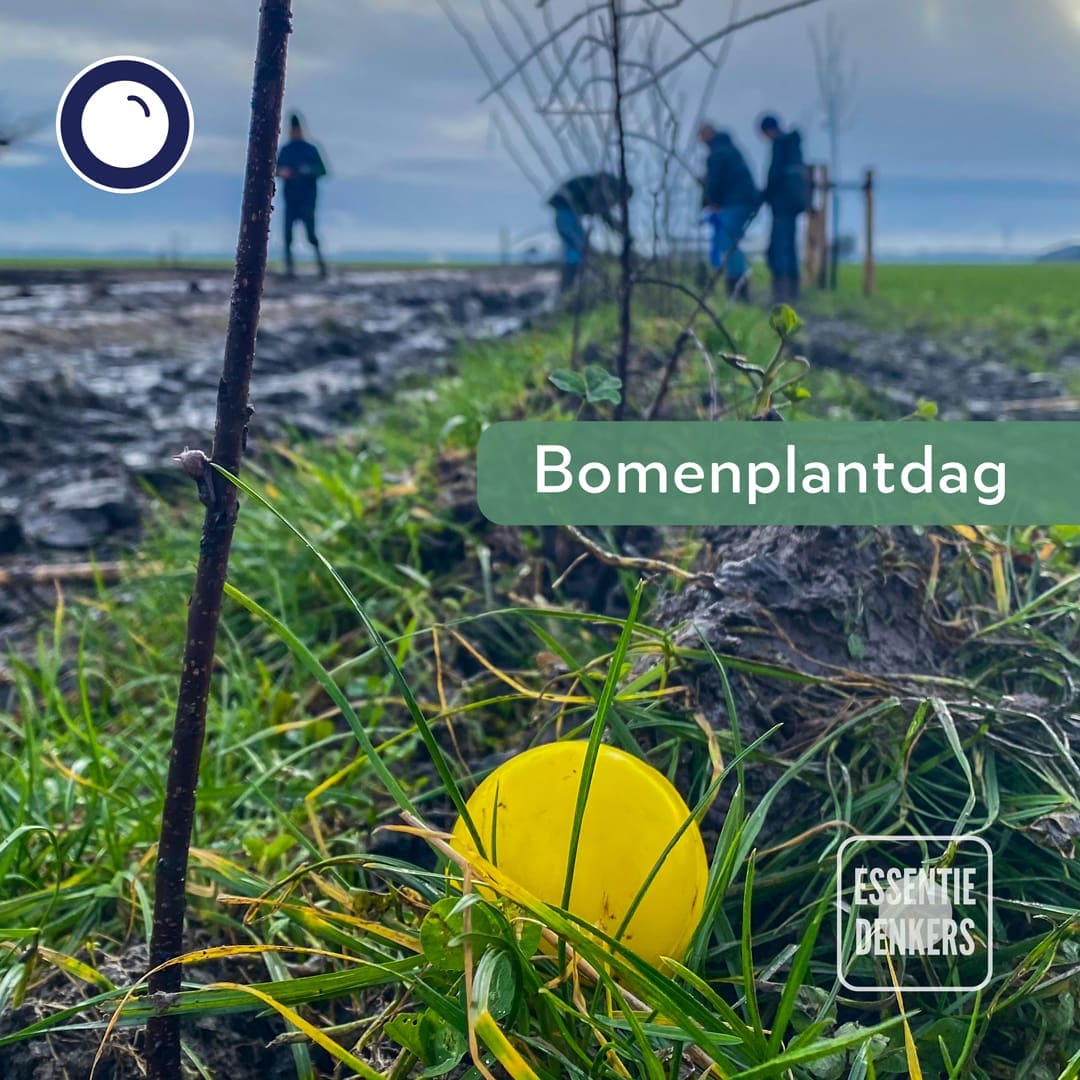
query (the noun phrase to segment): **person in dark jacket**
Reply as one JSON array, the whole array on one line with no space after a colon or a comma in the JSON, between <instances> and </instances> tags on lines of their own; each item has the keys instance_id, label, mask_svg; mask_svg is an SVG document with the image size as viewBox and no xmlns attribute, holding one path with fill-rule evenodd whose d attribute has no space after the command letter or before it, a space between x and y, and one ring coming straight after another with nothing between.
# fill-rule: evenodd
<instances>
[{"instance_id":1,"label":"person in dark jacket","mask_svg":"<svg viewBox=\"0 0 1080 1080\"><path fill-rule=\"evenodd\" d=\"M555 210L555 227L563 245L561 290L566 291L576 282L588 249L588 236L583 219L587 217L597 217L619 235L625 235L629 224L621 220L622 189L619 179L611 174L602 172L573 177L562 184L547 203ZM633 195L633 188L627 183L626 195L627 201Z\"/></svg>"},{"instance_id":2,"label":"person in dark jacket","mask_svg":"<svg viewBox=\"0 0 1080 1080\"><path fill-rule=\"evenodd\" d=\"M799 259L797 247L797 219L808 207L808 187L800 133L794 129L785 133L774 115L765 115L760 122L761 134L772 143L772 156L763 199L771 208L772 227L767 259L772 274L774 298L781 302L795 301L799 293Z\"/></svg>"},{"instance_id":3,"label":"person in dark jacket","mask_svg":"<svg viewBox=\"0 0 1080 1080\"><path fill-rule=\"evenodd\" d=\"M286 274L290 277L295 275L292 247L295 224L300 223L304 226L308 240L314 250L321 277L326 277L327 269L316 233L315 221L318 181L328 173L319 151L311 142L307 141L300 118L293 114L290 123L290 138L280 149L277 164L277 175L282 179L285 209L285 254Z\"/></svg>"},{"instance_id":4,"label":"person in dark jacket","mask_svg":"<svg viewBox=\"0 0 1080 1080\"><path fill-rule=\"evenodd\" d=\"M728 133L706 123L699 131L699 137L709 150L703 186L702 204L705 218L712 230L709 262L714 271L724 273L729 297L748 300L747 261L739 246L746 228L760 204L761 198L745 159Z\"/></svg>"}]
</instances>

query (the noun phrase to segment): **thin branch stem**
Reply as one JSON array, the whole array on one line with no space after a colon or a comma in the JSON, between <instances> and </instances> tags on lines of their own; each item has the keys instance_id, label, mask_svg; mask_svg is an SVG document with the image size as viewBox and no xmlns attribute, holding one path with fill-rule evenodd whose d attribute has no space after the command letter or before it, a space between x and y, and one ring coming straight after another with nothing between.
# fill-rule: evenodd
<instances>
[{"instance_id":1,"label":"thin branch stem","mask_svg":"<svg viewBox=\"0 0 1080 1080\"><path fill-rule=\"evenodd\" d=\"M155 969L183 954L187 872L196 794L219 621L238 504L238 491L210 466L215 463L232 474L238 473L246 442L250 415L249 392L266 264L291 19L291 0L263 0L259 23L244 192L223 367L219 385L212 458L190 450L179 458L184 468L195 480L206 508L198 565L188 610L187 629L156 864L150 967ZM149 1080L181 1080L180 1018L170 1015L154 1017L147 1025L147 1063ZM181 965L173 964L150 977L150 993L173 994L181 988Z\"/></svg>"},{"instance_id":2,"label":"thin branch stem","mask_svg":"<svg viewBox=\"0 0 1080 1080\"><path fill-rule=\"evenodd\" d=\"M750 26L772 19L784 14L822 2L822 0L790 0L788 2L766 11L729 23L727 27L701 39L694 49L690 49L678 54L650 77L626 89L625 93L628 98L634 96L673 72L694 55L698 50Z\"/></svg>"}]
</instances>

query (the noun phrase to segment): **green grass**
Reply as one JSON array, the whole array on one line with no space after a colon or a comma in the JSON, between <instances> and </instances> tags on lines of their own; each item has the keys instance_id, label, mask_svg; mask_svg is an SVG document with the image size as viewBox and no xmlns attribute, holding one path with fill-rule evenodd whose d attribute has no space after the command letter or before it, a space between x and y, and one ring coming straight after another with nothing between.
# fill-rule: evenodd
<instances>
[{"instance_id":1,"label":"green grass","mask_svg":"<svg viewBox=\"0 0 1080 1080\"><path fill-rule=\"evenodd\" d=\"M316 1045L354 1075L400 1079L467 1059L470 1031L482 1057L515 1075L565 1080L618 1076L672 1080L689 1048L730 1076L864 1077L909 1075L896 1003L848 996L835 980L830 903L837 845L849 832L980 830L998 854L995 978L984 994L911 998L908 1019L926 1077L1074 1076L1064 1062L1077 1051L1076 864L1034 843L1026 827L1047 814L1080 808L1076 763L1038 725L995 708L1003 691L1035 688L1065 696L1076 673L1077 586L1063 544L1045 572L1066 582L1051 594L1032 559L1042 534L1011 537L1019 557L994 598L994 546L971 542L926 590L950 598L971 625L999 624L969 642L971 681L937 691L979 701L976 720L919 695L862 694L818 678L811 688L835 696L838 721L786 757L771 739L744 746L733 701L706 731L676 686L706 669L763 697L807 677L676 640L652 623L659 585L620 574L628 618L595 616L564 591L537 606L535 573L550 556L550 535L486 527L471 504L470 454L483 424L512 416L569 417L575 408L547 383L547 372L566 363L570 333L563 322L513 340L464 348L456 376L382 406L356 434L333 445L292 445L261 453L246 473L209 719L190 880L192 920L216 944L333 953L323 969L300 973L267 950L257 991L189 984L174 1007L183 1015L235 1014L238 1039L252 1010L296 1010L315 1029L294 1046L297 1077L309 1076ZM43 1029L90 1022L98 1036L128 986L111 987L100 959L148 936L152 861L200 511L189 498L159 506L144 549L119 586L63 597L34 657L13 662L0 794L0 1017L59 968L99 1006L49 1016ZM705 918L683 966L661 974L610 941L605 950L564 912L523 895L467 897L406 853L365 856L373 827L397 823L405 806L445 826L454 796L468 795L492 751L548 734L609 740L675 779L690 806L704 808L719 791L732 803L713 846ZM537 947L541 930L553 931L598 973L599 984L561 980L555 954ZM738 311L730 325L751 358L766 358L772 336L759 312ZM672 396L683 414L701 416L705 371L689 357ZM770 762L780 780L752 806L743 777ZM671 341L672 320L643 321L639 338L659 353ZM587 319L582 340L611 341L613 314L603 310ZM805 785L797 820L780 820L780 792L794 782ZM239 952L213 966L219 981L250 983ZM144 1023L152 1004L138 992L120 1011L122 1027ZM745 389L735 372L720 370L720 391L734 404Z\"/></svg>"},{"instance_id":2,"label":"green grass","mask_svg":"<svg viewBox=\"0 0 1080 1080\"><path fill-rule=\"evenodd\" d=\"M1065 264L971 265L967 266L886 264L877 266L877 293L869 299L861 295L862 267L843 266L837 294L808 294L812 310L849 317L885 328L903 328L963 338L972 334L993 340L1003 353L1038 367L1050 367L1064 352L1080 353L1080 265Z\"/></svg>"}]
</instances>

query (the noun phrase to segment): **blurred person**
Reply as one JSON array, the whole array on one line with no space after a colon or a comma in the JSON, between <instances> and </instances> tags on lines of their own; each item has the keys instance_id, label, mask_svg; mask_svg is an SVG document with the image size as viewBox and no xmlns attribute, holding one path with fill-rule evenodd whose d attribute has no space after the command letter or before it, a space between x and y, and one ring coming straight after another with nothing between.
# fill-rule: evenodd
<instances>
[{"instance_id":1,"label":"blurred person","mask_svg":"<svg viewBox=\"0 0 1080 1080\"><path fill-rule=\"evenodd\" d=\"M278 155L277 174L284 182L283 187L285 210L285 254L286 276L295 277L292 247L294 227L298 222L304 225L308 241L314 250L321 278L327 277L327 267L321 251L315 225L318 181L328 173L317 146L306 140L302 122L298 115L293 114L290 119L289 140L283 144Z\"/></svg>"},{"instance_id":2,"label":"blurred person","mask_svg":"<svg viewBox=\"0 0 1080 1080\"><path fill-rule=\"evenodd\" d=\"M708 149L706 172L703 181L702 205L705 219L712 229L709 263L713 270L725 274L728 295L737 300L749 300L749 283L746 258L739 246L747 226L761 202L761 197L745 159L728 132L716 129L712 124L703 124L699 131L699 139Z\"/></svg>"},{"instance_id":3,"label":"blurred person","mask_svg":"<svg viewBox=\"0 0 1080 1080\"><path fill-rule=\"evenodd\" d=\"M797 245L797 220L808 208L808 186L800 133L795 129L784 132L776 116L767 113L759 122L760 133L772 143L772 156L762 200L771 207L772 225L767 260L772 275L774 299L779 302L792 302L798 298L800 272Z\"/></svg>"},{"instance_id":4,"label":"blurred person","mask_svg":"<svg viewBox=\"0 0 1080 1080\"><path fill-rule=\"evenodd\" d=\"M617 176L602 172L573 177L562 184L548 202L555 212L555 227L563 245L563 254L560 290L564 292L576 283L589 246L588 235L583 219L587 217L597 217L621 237L627 233L628 223L621 221L622 186ZM626 198L633 197L633 188L627 183Z\"/></svg>"}]
</instances>

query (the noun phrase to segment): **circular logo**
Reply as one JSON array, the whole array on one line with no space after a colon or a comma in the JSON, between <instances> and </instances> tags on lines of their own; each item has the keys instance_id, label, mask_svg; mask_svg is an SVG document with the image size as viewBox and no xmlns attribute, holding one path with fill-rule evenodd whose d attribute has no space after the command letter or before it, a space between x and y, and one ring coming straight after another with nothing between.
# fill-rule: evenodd
<instances>
[{"instance_id":1,"label":"circular logo","mask_svg":"<svg viewBox=\"0 0 1080 1080\"><path fill-rule=\"evenodd\" d=\"M194 119L190 100L182 85L166 68L152 61L132 56L116 56L94 62L74 77L61 98L56 117L57 138L63 156L74 172L90 185L117 194L135 194L158 186L177 171L189 152L194 132Z\"/></svg>"}]
</instances>

